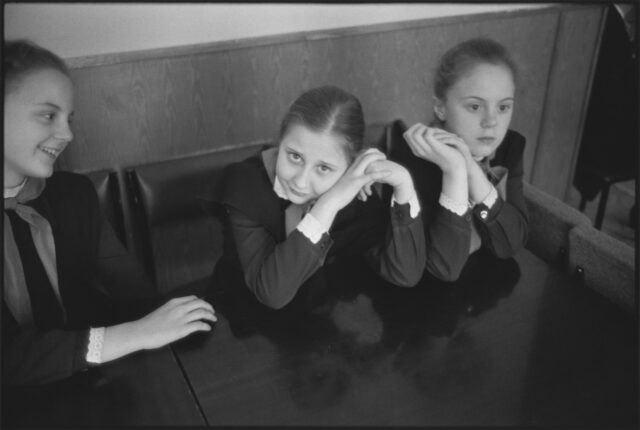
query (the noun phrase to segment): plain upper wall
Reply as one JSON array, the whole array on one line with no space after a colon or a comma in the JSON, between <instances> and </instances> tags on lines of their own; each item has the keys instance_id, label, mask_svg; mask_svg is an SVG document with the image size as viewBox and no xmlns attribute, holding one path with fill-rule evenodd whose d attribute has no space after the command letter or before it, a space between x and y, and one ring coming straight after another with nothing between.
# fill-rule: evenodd
<instances>
[{"instance_id":1,"label":"plain upper wall","mask_svg":"<svg viewBox=\"0 0 640 430\"><path fill-rule=\"evenodd\" d=\"M296 32L328 29L429 18L541 7L548 6L543 4L360 4L338 5L301 4L57 4L15 3L5 5L4 16L4 35L6 39L27 38L55 52L63 58L68 58L215 42Z\"/></svg>"}]
</instances>

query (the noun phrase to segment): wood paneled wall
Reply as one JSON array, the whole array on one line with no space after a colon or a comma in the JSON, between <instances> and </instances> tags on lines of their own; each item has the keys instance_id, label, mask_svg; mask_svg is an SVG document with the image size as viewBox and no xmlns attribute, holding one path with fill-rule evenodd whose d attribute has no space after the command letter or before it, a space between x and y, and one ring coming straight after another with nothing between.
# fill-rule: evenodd
<instances>
[{"instance_id":1,"label":"wood paneled wall","mask_svg":"<svg viewBox=\"0 0 640 430\"><path fill-rule=\"evenodd\" d=\"M527 180L562 199L569 188L599 35L603 6L564 5L540 9L443 18L269 37L160 50L72 59L70 63L76 87L75 141L60 159L59 168L76 171L89 171L106 168L120 170L130 166L217 150L227 147L265 142L275 137L280 119L293 99L306 89L323 84L334 84L353 92L362 101L367 122L385 122L400 117L409 123L431 119L431 76L438 59L445 50L463 40L480 35L491 37L503 43L513 54L520 67L516 104L512 127L526 136L525 170Z\"/></svg>"}]
</instances>

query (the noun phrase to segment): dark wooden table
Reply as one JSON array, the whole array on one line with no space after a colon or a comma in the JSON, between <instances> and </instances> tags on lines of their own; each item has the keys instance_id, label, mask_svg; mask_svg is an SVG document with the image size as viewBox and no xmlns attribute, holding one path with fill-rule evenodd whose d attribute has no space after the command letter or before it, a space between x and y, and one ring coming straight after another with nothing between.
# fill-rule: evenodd
<instances>
[{"instance_id":1,"label":"dark wooden table","mask_svg":"<svg viewBox=\"0 0 640 430\"><path fill-rule=\"evenodd\" d=\"M444 426L523 426L638 427L638 331L634 318L525 250L495 269L452 287L437 283L404 289L383 284L356 264L338 270L343 277L321 301L299 304L283 311L269 312L245 299L244 295L218 294L211 299L220 316L213 333L188 339L174 346L209 425L237 425Z\"/></svg>"},{"instance_id":2,"label":"dark wooden table","mask_svg":"<svg viewBox=\"0 0 640 430\"><path fill-rule=\"evenodd\" d=\"M638 333L635 318L524 250L514 259L487 266L453 286L431 281L410 290L387 285L358 263L337 266L322 279L325 285L280 311L268 311L239 289L210 294L219 319L211 333L193 335L167 348L135 354L61 382L3 393L2 425L47 427L257 425L288 426L498 426L638 428Z\"/></svg>"},{"instance_id":3,"label":"dark wooden table","mask_svg":"<svg viewBox=\"0 0 640 430\"><path fill-rule=\"evenodd\" d=\"M203 425L204 421L182 372L171 349L166 347L158 350L136 353L98 368L94 368L65 380L40 386L26 387L10 390L4 387L3 394L2 423L4 427L70 428L74 427L85 428L91 426L170 426Z\"/></svg>"}]
</instances>

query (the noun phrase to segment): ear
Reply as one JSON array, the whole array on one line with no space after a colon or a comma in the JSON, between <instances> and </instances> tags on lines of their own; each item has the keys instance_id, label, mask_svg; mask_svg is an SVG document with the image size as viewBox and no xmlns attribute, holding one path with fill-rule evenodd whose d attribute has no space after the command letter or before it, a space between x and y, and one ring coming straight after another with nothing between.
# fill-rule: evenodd
<instances>
[{"instance_id":1,"label":"ear","mask_svg":"<svg viewBox=\"0 0 640 430\"><path fill-rule=\"evenodd\" d=\"M440 99L439 98L434 96L433 99L433 106L434 113L437 119L444 122L446 120L446 116L445 114L446 110L444 106L444 102Z\"/></svg>"}]
</instances>

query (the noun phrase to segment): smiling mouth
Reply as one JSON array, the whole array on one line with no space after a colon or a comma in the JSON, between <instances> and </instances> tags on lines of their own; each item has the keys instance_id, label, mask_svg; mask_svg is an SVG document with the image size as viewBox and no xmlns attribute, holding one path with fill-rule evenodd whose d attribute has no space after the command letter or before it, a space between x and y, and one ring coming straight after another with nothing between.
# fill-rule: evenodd
<instances>
[{"instance_id":1,"label":"smiling mouth","mask_svg":"<svg viewBox=\"0 0 640 430\"><path fill-rule=\"evenodd\" d=\"M296 190L290 186L289 187L289 191L294 195L300 197L304 197L308 194L307 193L303 193Z\"/></svg>"},{"instance_id":2,"label":"smiling mouth","mask_svg":"<svg viewBox=\"0 0 640 430\"><path fill-rule=\"evenodd\" d=\"M46 147L39 147L39 151L40 150L46 154L51 158L54 160L57 158L62 151L61 149L57 149Z\"/></svg>"}]
</instances>

